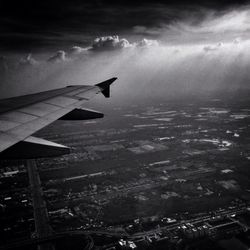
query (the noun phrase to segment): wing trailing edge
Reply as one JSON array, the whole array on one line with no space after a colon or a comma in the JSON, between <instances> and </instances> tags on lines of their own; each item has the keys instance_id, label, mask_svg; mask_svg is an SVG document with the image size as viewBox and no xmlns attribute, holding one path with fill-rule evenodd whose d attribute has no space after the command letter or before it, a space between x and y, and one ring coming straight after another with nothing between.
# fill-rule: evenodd
<instances>
[{"instance_id":1,"label":"wing trailing edge","mask_svg":"<svg viewBox=\"0 0 250 250\"><path fill-rule=\"evenodd\" d=\"M61 120L87 120L92 119L103 118L104 116L104 114L93 110L87 109L76 108L60 118L58 119Z\"/></svg>"},{"instance_id":2,"label":"wing trailing edge","mask_svg":"<svg viewBox=\"0 0 250 250\"><path fill-rule=\"evenodd\" d=\"M0 159L31 159L47 157L52 157L61 156L61 155L70 153L70 148L60 144L56 143L43 139L31 136L29 136L29 137L22 141L21 141L2 152L0 154Z\"/></svg>"}]
</instances>

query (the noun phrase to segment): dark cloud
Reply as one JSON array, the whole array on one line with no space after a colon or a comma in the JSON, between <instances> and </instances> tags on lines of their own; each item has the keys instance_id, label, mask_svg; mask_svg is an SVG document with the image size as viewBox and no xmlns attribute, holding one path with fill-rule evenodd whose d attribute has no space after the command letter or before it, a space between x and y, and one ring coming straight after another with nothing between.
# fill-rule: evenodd
<instances>
[{"instance_id":1,"label":"dark cloud","mask_svg":"<svg viewBox=\"0 0 250 250\"><path fill-rule=\"evenodd\" d=\"M44 50L34 52L37 45L26 44L34 57L23 52L15 53L10 53L0 61L0 95L5 96L12 94L26 94L61 87L72 84L94 83L110 77L117 76L119 80L118 90L125 96L133 96L137 95L141 98L179 93L197 93L202 90L205 94L209 90L248 87L250 80L249 68L250 54L248 49L250 45L250 26L249 22L250 12L250 6L216 10L199 9L193 5L186 8L177 8L175 4L171 8L161 3L156 4L148 1L140 6L129 7L128 4L124 4L123 8L118 10L117 4L105 5L98 1L95 12L92 8L82 9L83 5L70 6L72 13L78 13L75 19L71 16L56 22L45 29L43 23L39 24L33 21L32 26L40 25L42 29L34 29L32 33L25 34L20 30L16 33L2 33L0 37L8 38L7 34L11 34L11 38L21 37L26 39L34 37L40 42L38 47L44 46ZM89 13L82 17L78 16L83 13ZM56 13L54 18L61 14ZM36 60L36 66L32 66ZM49 32L50 28L54 32ZM44 30L47 35L43 35ZM123 19L124 15L128 18Z\"/></svg>"},{"instance_id":2,"label":"dark cloud","mask_svg":"<svg viewBox=\"0 0 250 250\"><path fill-rule=\"evenodd\" d=\"M3 0L0 3L0 48L2 51L7 50L22 50L29 51L38 48L48 47L52 48L59 47L63 49L74 44L77 46L86 46L87 42L97 36L105 36L109 34L115 34L122 35L134 27L135 33L141 33L148 36L157 36L160 30L156 28L164 24L174 23L176 21L192 17L193 22L199 22L205 15L207 9L214 10L221 12L229 8L235 8L247 3L247 1L239 1L221 0L201 1L195 0L189 1L185 0L169 1L157 0L159 1L149 0L126 1L124 0L87 0L83 1L79 0L51 0L35 1L27 0L23 1ZM149 28L157 27L153 30Z\"/></svg>"},{"instance_id":3,"label":"dark cloud","mask_svg":"<svg viewBox=\"0 0 250 250\"><path fill-rule=\"evenodd\" d=\"M185 93L198 93L198 91L202 91L206 92L211 90L235 87L248 87L250 76L248 72L250 54L247 49L249 46L250 40L241 40L237 38L226 43L192 44L179 44L175 46L165 44L156 40L144 39L131 43L129 39L123 38L122 39L118 36L108 36L94 39L92 47L82 47L74 46L67 50L67 52L61 50L56 52L50 56L39 58L36 54L35 59L30 55L19 59L16 57L10 58L2 57L0 61L0 70L5 71L5 75L0 75L2 85L0 91L2 95L8 92L27 94L27 92L21 92L30 88L37 91L40 91L72 84L94 83L113 76L118 76L120 83L118 87L121 93L131 96L137 95L144 99L148 95L155 97L162 95ZM15 61L20 62L15 64Z\"/></svg>"}]
</instances>

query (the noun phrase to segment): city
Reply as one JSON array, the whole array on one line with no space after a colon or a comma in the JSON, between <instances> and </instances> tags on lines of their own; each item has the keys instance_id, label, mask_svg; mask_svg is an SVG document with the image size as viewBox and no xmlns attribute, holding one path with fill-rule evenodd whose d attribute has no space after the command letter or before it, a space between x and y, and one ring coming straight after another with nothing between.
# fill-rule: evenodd
<instances>
[{"instance_id":1,"label":"city","mask_svg":"<svg viewBox=\"0 0 250 250\"><path fill-rule=\"evenodd\" d=\"M94 243L91 247L98 249L165 249L167 245L171 249L222 249L227 249L231 239L239 241L249 247L250 177L248 169L250 157L250 132L249 127L250 112L248 100L243 98L234 103L230 99L208 98L206 100L166 101L145 105L131 105L113 108L112 115L105 119L71 123L59 121L38 132L39 137L72 147L71 154L51 159L37 159L44 197L48 211L49 221L52 231L59 235L69 231L76 237L92 237ZM1 230L4 239L1 245L6 247L11 240L13 249L16 242L29 242L34 232L34 224L32 204L25 161L2 161L0 178Z\"/></svg>"}]
</instances>

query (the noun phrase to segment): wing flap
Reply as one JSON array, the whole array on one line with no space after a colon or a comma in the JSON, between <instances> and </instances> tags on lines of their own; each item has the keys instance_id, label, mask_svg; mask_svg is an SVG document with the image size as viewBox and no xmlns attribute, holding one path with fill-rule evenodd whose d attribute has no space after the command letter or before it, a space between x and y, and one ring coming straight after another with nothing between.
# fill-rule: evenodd
<instances>
[{"instance_id":1,"label":"wing flap","mask_svg":"<svg viewBox=\"0 0 250 250\"><path fill-rule=\"evenodd\" d=\"M63 96L59 96L48 100L46 100L46 104L49 104L61 107L64 107L66 105L71 105L77 101L79 100L71 97Z\"/></svg>"},{"instance_id":2,"label":"wing flap","mask_svg":"<svg viewBox=\"0 0 250 250\"><path fill-rule=\"evenodd\" d=\"M3 132L16 127L21 124L19 123L11 121L1 120L0 121L0 131Z\"/></svg>"},{"instance_id":3,"label":"wing flap","mask_svg":"<svg viewBox=\"0 0 250 250\"><path fill-rule=\"evenodd\" d=\"M0 154L0 158L3 159L21 159L19 158L26 159L38 158L47 157L52 157L59 156L63 154L66 154L70 152L70 148L67 147L63 145L49 141L39 138L30 136L23 141L21 141L14 145L9 148Z\"/></svg>"},{"instance_id":4,"label":"wing flap","mask_svg":"<svg viewBox=\"0 0 250 250\"><path fill-rule=\"evenodd\" d=\"M20 123L24 123L29 122L37 118L38 117L30 114L23 113L19 111L11 111L0 115L0 122L5 121L10 121Z\"/></svg>"},{"instance_id":5,"label":"wing flap","mask_svg":"<svg viewBox=\"0 0 250 250\"><path fill-rule=\"evenodd\" d=\"M42 102L35 104L19 109L20 112L28 114L35 116L40 117L44 116L50 113L59 109L60 109L60 107L50 104Z\"/></svg>"},{"instance_id":6,"label":"wing flap","mask_svg":"<svg viewBox=\"0 0 250 250\"><path fill-rule=\"evenodd\" d=\"M0 113L4 113L9 111L18 109L37 103L53 98L57 96L62 96L79 89L80 88L85 89L83 88L88 86L80 85L76 85L78 86L72 86L69 88L64 88L53 90L43 92L39 93L16 97L0 100Z\"/></svg>"},{"instance_id":7,"label":"wing flap","mask_svg":"<svg viewBox=\"0 0 250 250\"><path fill-rule=\"evenodd\" d=\"M75 109L60 118L60 120L87 120L92 119L103 118L104 116L104 114L93 110L87 109Z\"/></svg>"}]
</instances>

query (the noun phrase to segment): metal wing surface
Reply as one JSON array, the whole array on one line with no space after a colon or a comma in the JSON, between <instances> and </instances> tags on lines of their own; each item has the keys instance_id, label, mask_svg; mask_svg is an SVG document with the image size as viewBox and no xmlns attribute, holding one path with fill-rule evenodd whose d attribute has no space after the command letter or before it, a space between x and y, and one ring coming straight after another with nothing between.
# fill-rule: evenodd
<instances>
[{"instance_id":1,"label":"metal wing surface","mask_svg":"<svg viewBox=\"0 0 250 250\"><path fill-rule=\"evenodd\" d=\"M4 155L12 146L20 142L24 142L35 145L36 143L35 137L29 137L34 133L58 119L65 117L65 118L70 119L71 111L75 121L78 117L82 119L90 117L89 119L95 118L95 114L101 114L94 111L86 110L81 110L80 107L86 102L92 98L97 94L101 93L106 97L110 97L110 85L118 78L112 78L108 80L92 86L86 85L81 85L69 86L64 88L23 96L0 100L0 153ZM45 139L41 145L46 145ZM41 144L38 137L37 144ZM47 146L51 146L49 142Z\"/></svg>"}]
</instances>

